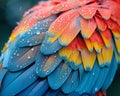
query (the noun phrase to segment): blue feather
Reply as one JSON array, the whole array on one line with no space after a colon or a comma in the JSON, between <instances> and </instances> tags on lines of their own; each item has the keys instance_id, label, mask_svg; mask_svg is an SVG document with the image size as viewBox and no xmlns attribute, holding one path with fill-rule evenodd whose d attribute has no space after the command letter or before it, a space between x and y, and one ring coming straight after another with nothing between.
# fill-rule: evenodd
<instances>
[{"instance_id":1,"label":"blue feather","mask_svg":"<svg viewBox=\"0 0 120 96\"><path fill-rule=\"evenodd\" d=\"M91 89L92 94L94 94L100 90L101 88L102 87L107 75L108 75L109 69L109 65L108 67L104 67L100 69L99 76L97 80L96 81L95 86L94 84L92 91Z\"/></svg>"},{"instance_id":2,"label":"blue feather","mask_svg":"<svg viewBox=\"0 0 120 96\"><path fill-rule=\"evenodd\" d=\"M49 86L46 80L42 80L44 81L40 81L35 87L35 89L34 87L28 95L29 96L43 96L43 95L47 90Z\"/></svg>"},{"instance_id":3,"label":"blue feather","mask_svg":"<svg viewBox=\"0 0 120 96\"><path fill-rule=\"evenodd\" d=\"M0 69L0 85L2 83L3 79L7 72L7 69L3 68L4 69Z\"/></svg>"},{"instance_id":4,"label":"blue feather","mask_svg":"<svg viewBox=\"0 0 120 96\"><path fill-rule=\"evenodd\" d=\"M56 89L60 88L67 79L69 76L72 70L70 67L65 64L60 64L60 65L53 73L48 76L48 82L50 86L52 89Z\"/></svg>"},{"instance_id":5,"label":"blue feather","mask_svg":"<svg viewBox=\"0 0 120 96\"><path fill-rule=\"evenodd\" d=\"M89 80L87 82L83 88L83 89L87 91L84 93L90 93L91 95L90 91L91 91L93 87L96 82L97 79L99 78L100 68L99 68L97 60L96 60L93 68L91 72ZM93 94L92 93L92 95L93 95Z\"/></svg>"},{"instance_id":6,"label":"blue feather","mask_svg":"<svg viewBox=\"0 0 120 96\"><path fill-rule=\"evenodd\" d=\"M9 71L7 71L7 73L4 77L4 81L1 83L3 84L1 90L3 90L8 86L17 78L26 70L22 70L14 73Z\"/></svg>"},{"instance_id":7,"label":"blue feather","mask_svg":"<svg viewBox=\"0 0 120 96\"><path fill-rule=\"evenodd\" d=\"M111 64L109 71L109 72L104 83L103 84L102 89L103 91L107 90L107 89L110 85L112 82L118 67L118 65L114 55L113 56Z\"/></svg>"},{"instance_id":8,"label":"blue feather","mask_svg":"<svg viewBox=\"0 0 120 96\"><path fill-rule=\"evenodd\" d=\"M60 91L59 91L56 96L65 96L65 94Z\"/></svg>"},{"instance_id":9,"label":"blue feather","mask_svg":"<svg viewBox=\"0 0 120 96\"><path fill-rule=\"evenodd\" d=\"M8 65L8 69L11 71L17 71L22 69L31 64L35 61L37 53L38 53L40 46L34 46L36 47L31 47L21 48L15 47L14 50L11 51L9 60Z\"/></svg>"},{"instance_id":10,"label":"blue feather","mask_svg":"<svg viewBox=\"0 0 120 96\"><path fill-rule=\"evenodd\" d=\"M49 89L44 95L45 96L57 96L57 94L58 94L60 90L53 90Z\"/></svg>"},{"instance_id":11,"label":"blue feather","mask_svg":"<svg viewBox=\"0 0 120 96\"><path fill-rule=\"evenodd\" d=\"M3 53L2 62L2 67L8 67L9 60L10 56L10 50L8 49ZM7 58L6 59L6 57L7 57Z\"/></svg>"},{"instance_id":12,"label":"blue feather","mask_svg":"<svg viewBox=\"0 0 120 96\"><path fill-rule=\"evenodd\" d=\"M98 76L99 70L97 63L97 60L92 70L90 71L85 71L85 69L82 75L81 80L81 81L76 91L80 93L80 94L84 93L88 93L86 92L90 93L89 92L87 91L92 89L90 89L89 88L90 85L90 88L92 88L92 87L96 80Z\"/></svg>"},{"instance_id":13,"label":"blue feather","mask_svg":"<svg viewBox=\"0 0 120 96\"><path fill-rule=\"evenodd\" d=\"M15 43L16 45L16 40L13 42L9 42L7 46L6 45L7 49L5 50L6 51L2 53L2 58L1 56L2 63L2 67L5 67L3 68L8 67L9 60L11 57L11 53L14 49L15 47L16 49ZM6 57L7 57L7 58L6 59Z\"/></svg>"},{"instance_id":14,"label":"blue feather","mask_svg":"<svg viewBox=\"0 0 120 96\"><path fill-rule=\"evenodd\" d=\"M45 36L45 38L43 42L42 43L41 48L41 52L44 54L48 54L46 55L56 53L58 50L62 48L62 46L60 45L58 40L54 41L56 42L51 43L47 41L48 37L49 36Z\"/></svg>"},{"instance_id":15,"label":"blue feather","mask_svg":"<svg viewBox=\"0 0 120 96\"><path fill-rule=\"evenodd\" d=\"M68 61L65 63L69 66L74 70L75 70L79 69L80 65L81 64L76 65L75 63L71 61Z\"/></svg>"},{"instance_id":16,"label":"blue feather","mask_svg":"<svg viewBox=\"0 0 120 96\"><path fill-rule=\"evenodd\" d=\"M38 77L35 72L34 69L35 71L35 66L33 66L31 67L24 72L14 80L12 80L14 81L10 83L5 89L1 91L0 95L3 96L8 96L12 95L12 96L17 94L26 88L31 84L36 81Z\"/></svg>"},{"instance_id":17,"label":"blue feather","mask_svg":"<svg viewBox=\"0 0 120 96\"><path fill-rule=\"evenodd\" d=\"M28 87L18 94L16 95L19 96L27 96L28 94L29 93L30 93L33 88L41 81L39 80L37 80Z\"/></svg>"},{"instance_id":18,"label":"blue feather","mask_svg":"<svg viewBox=\"0 0 120 96\"><path fill-rule=\"evenodd\" d=\"M80 81L79 82L83 81L82 80L82 78L84 74L84 68L82 64L80 64L79 69L79 73Z\"/></svg>"},{"instance_id":19,"label":"blue feather","mask_svg":"<svg viewBox=\"0 0 120 96\"><path fill-rule=\"evenodd\" d=\"M43 54L39 53L36 60L36 72L40 77L44 77L48 75L55 70L56 67L60 64L62 60L59 58L58 54L54 54L49 56L41 55Z\"/></svg>"},{"instance_id":20,"label":"blue feather","mask_svg":"<svg viewBox=\"0 0 120 96\"><path fill-rule=\"evenodd\" d=\"M2 53L0 57L0 64L2 62L4 57L4 53Z\"/></svg>"},{"instance_id":21,"label":"blue feather","mask_svg":"<svg viewBox=\"0 0 120 96\"><path fill-rule=\"evenodd\" d=\"M67 95L65 96L83 96L85 95L81 95L77 92L73 92Z\"/></svg>"},{"instance_id":22,"label":"blue feather","mask_svg":"<svg viewBox=\"0 0 120 96\"><path fill-rule=\"evenodd\" d=\"M72 71L70 76L69 77L66 81L61 88L64 93L71 93L71 92L75 91L75 90L78 86L80 80L79 79L78 70L76 71Z\"/></svg>"}]
</instances>

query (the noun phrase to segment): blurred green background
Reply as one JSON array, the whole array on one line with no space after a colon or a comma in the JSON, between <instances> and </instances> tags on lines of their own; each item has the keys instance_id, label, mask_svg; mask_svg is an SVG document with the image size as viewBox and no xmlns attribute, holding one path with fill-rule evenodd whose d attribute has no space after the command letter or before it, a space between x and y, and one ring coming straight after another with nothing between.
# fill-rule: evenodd
<instances>
[{"instance_id":1,"label":"blurred green background","mask_svg":"<svg viewBox=\"0 0 120 96\"><path fill-rule=\"evenodd\" d=\"M2 50L2 48L7 40L8 40L8 38L11 32L16 25L18 21L19 22L24 12L26 11L34 5L39 1L41 0L0 0L0 50ZM108 95L106 96L120 96L120 67L119 65L119 70L117 72L113 82L108 91Z\"/></svg>"}]
</instances>

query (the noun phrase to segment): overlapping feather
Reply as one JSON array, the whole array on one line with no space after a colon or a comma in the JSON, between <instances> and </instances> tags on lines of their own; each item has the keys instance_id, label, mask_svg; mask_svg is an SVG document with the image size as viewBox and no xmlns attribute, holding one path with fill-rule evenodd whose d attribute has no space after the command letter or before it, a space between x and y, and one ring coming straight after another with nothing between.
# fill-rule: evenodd
<instances>
[{"instance_id":1,"label":"overlapping feather","mask_svg":"<svg viewBox=\"0 0 120 96\"><path fill-rule=\"evenodd\" d=\"M0 60L1 63L3 63L3 69L0 75L1 82L3 84L1 88L0 94L5 96L10 95L18 95L27 94L27 91L30 96L36 95L35 96L39 94L47 96L50 94L56 95L73 94L81 95L84 94L95 95L99 90L105 91L111 83L113 79L115 73L117 69L117 65L120 61L120 14L119 12L120 8L119 6L120 2L111 0L107 1L101 0L53 0L49 1L43 2L37 5L24 14L23 19L14 30L9 40L3 50L3 54ZM20 85L23 81L25 85ZM107 80L110 83L106 83Z\"/></svg>"}]
</instances>

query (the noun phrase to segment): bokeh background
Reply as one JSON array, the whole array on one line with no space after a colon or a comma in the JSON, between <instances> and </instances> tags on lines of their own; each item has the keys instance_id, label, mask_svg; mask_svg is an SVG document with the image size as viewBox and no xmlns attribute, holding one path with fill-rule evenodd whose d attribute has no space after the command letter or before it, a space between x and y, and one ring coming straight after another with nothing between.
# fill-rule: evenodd
<instances>
[{"instance_id":1,"label":"bokeh background","mask_svg":"<svg viewBox=\"0 0 120 96\"><path fill-rule=\"evenodd\" d=\"M2 48L10 35L11 31L13 30L17 23L18 22L20 21L23 14L23 13L36 4L37 4L38 1L41 1L39 0L0 0L0 50L2 50ZM120 65L117 72L117 73L112 84L108 90L108 95L106 96L120 96Z\"/></svg>"}]
</instances>

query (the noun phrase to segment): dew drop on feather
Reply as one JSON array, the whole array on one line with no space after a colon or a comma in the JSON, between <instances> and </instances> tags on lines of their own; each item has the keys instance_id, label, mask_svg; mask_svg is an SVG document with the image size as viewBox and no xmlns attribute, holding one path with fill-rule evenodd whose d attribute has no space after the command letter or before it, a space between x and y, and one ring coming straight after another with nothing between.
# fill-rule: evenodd
<instances>
[{"instance_id":1,"label":"dew drop on feather","mask_svg":"<svg viewBox=\"0 0 120 96\"><path fill-rule=\"evenodd\" d=\"M96 86L95 91L98 91L98 88Z\"/></svg>"},{"instance_id":2,"label":"dew drop on feather","mask_svg":"<svg viewBox=\"0 0 120 96\"><path fill-rule=\"evenodd\" d=\"M33 48L30 50L34 51L34 48Z\"/></svg>"},{"instance_id":3,"label":"dew drop on feather","mask_svg":"<svg viewBox=\"0 0 120 96\"><path fill-rule=\"evenodd\" d=\"M19 53L17 53L16 56L19 56Z\"/></svg>"},{"instance_id":4,"label":"dew drop on feather","mask_svg":"<svg viewBox=\"0 0 120 96\"><path fill-rule=\"evenodd\" d=\"M32 57L29 56L26 58L30 59Z\"/></svg>"},{"instance_id":5,"label":"dew drop on feather","mask_svg":"<svg viewBox=\"0 0 120 96\"><path fill-rule=\"evenodd\" d=\"M38 31L35 33L38 35L41 33Z\"/></svg>"}]
</instances>

